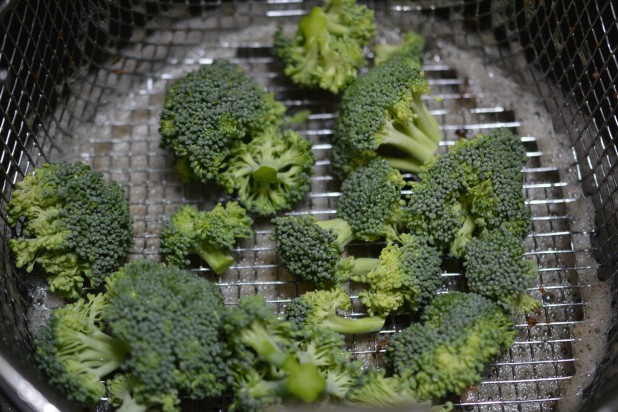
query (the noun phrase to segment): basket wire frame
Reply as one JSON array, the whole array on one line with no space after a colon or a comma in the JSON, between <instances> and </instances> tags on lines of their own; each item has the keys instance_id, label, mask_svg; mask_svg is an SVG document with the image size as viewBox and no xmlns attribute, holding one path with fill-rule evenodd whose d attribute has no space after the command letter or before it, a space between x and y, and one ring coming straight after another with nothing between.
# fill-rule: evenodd
<instances>
[{"instance_id":1,"label":"basket wire frame","mask_svg":"<svg viewBox=\"0 0 618 412\"><path fill-rule=\"evenodd\" d=\"M240 27L269 27L295 20L316 3L293 0L261 1L94 1L39 2L14 0L0 10L0 114L2 211L17 181L42 163L61 158L84 161L125 187L134 219L135 248L130 258L158 259L158 235L162 222L182 204L190 203L205 207L228 197L214 185L183 185L170 169L171 159L159 148L158 116L167 86L196 65L211 63L213 56L230 58L273 92L292 112L308 108L313 114L297 130L311 141L317 159L310 193L292 213L311 213L322 219L335 215L340 183L331 175L329 153L337 102L329 95L298 90L285 79L268 42L234 35ZM482 384L467 390L456 402L462 410L555 411L565 384L575 374L574 329L583 322L586 302L582 300L580 272L590 269L577 240L588 233L577 228L569 206L580 200L573 194L582 188L595 205L594 251L600 276L614 283L618 257L614 167L617 153L612 138L616 132L616 38L618 9L611 2L531 1L370 1L377 15L399 27L410 27L427 36L429 51L444 42L482 55L485 62L507 69L510 76L535 90L542 97L556 131L567 134L577 168L567 172L538 146L546 136L521 135L530 160L524 170L526 199L533 216L533 231L525 241L529 257L538 261L541 273L530 294L543 300L542 313L517 319L518 339L505 355L487 367ZM423 66L437 100L425 101L442 126L442 152L457 139L505 126L516 132L529 120L518 116L517 106L489 105L452 66L430 60ZM263 293L278 314L289 300L308 288L281 269L274 250L269 219L257 219L257 234L234 249L236 264L220 278L196 264L193 272L219 283L229 305L245 294ZM10 357L25 346L31 348L32 312L45 311L60 303L34 289L32 277L16 270L7 243L15 235L2 212L2 285L0 289L2 356ZM355 356L379 366L388 337L406 324L406 317L395 317L376 335L351 337L348 343ZM457 289L463 282L456 262L444 263L444 289ZM377 247L353 243L352 253L375 255ZM364 315L352 286L354 306L348 317ZM27 370L32 358L20 356ZM224 401L211 408L224 409Z\"/></svg>"}]
</instances>

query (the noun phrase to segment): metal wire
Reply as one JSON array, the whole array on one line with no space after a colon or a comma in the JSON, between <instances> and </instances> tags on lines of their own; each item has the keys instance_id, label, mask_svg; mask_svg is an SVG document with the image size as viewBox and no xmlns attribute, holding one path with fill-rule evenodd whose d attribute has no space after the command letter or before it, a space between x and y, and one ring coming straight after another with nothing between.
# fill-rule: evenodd
<instances>
[{"instance_id":1,"label":"metal wire","mask_svg":"<svg viewBox=\"0 0 618 412\"><path fill-rule=\"evenodd\" d=\"M41 162L59 158L84 161L125 187L134 220L135 248L130 258L158 259L158 234L162 223L181 205L189 203L205 207L227 197L216 185L183 185L171 170L171 158L159 148L158 117L167 87L186 72L219 56L230 59L275 93L291 112L309 108L313 115L297 130L311 141L316 158L311 192L292 213L309 213L325 218L335 214L340 185L330 172L330 144L337 103L331 96L297 90L284 77L264 33L305 13L312 3L293 0L230 2L218 1L158 2L93 0L87 4L19 1L0 14L0 27L7 29L0 50L0 113L2 205L7 202L14 184ZM594 201L598 238L596 251L604 274L615 270L618 224L614 208L616 151L611 139L616 129L615 106L611 106L618 71L610 34L616 30L616 8L609 2L587 2L585 8L572 2L488 1L447 0L435 2L390 1L369 3L392 28L412 28L428 36L428 56L438 55L442 42L479 53L486 63L508 68L508 74L534 88L542 96L556 130L565 132L573 144L576 168L566 168L541 148L548 136L522 135L530 161L524 171L526 200L533 216L533 233L526 239L527 255L538 262L541 273L530 294L543 300L542 312L517 319L518 340L507 353L486 369L483 382L455 400L462 410L553 411L564 393L564 385L575 374L574 329L584 321L581 274L590 269L584 255L591 252L577 240L587 234L572 224L578 217L570 214L570 205L579 202L580 180ZM490 100L453 67L439 61L427 61L424 68L436 98L426 100L443 133L442 152L457 139L501 126L518 133L529 121L518 107L485 103ZM279 314L290 299L307 289L280 267L271 237L272 227L268 219L257 219L257 234L234 249L236 264L218 279L207 269L195 265L193 272L219 283L229 305L245 294L263 293ZM1 331L19 343L29 345L33 319L44 315L54 302L31 291L39 284L13 269L6 241L13 235L5 224L1 257L6 268L0 288ZM356 357L378 366L390 335L397 332L407 321L395 316L378 335L350 337L348 344ZM455 289L461 285L460 269L454 261L444 263L444 288ZM355 253L374 254L377 248L356 243L350 247ZM363 314L352 287L354 305L349 317ZM250 37L240 29L248 27L264 30ZM578 106L564 96L575 95ZM32 310L34 296L42 302ZM590 67L596 67L597 75L589 75ZM573 41L575 46L558 48Z\"/></svg>"}]
</instances>

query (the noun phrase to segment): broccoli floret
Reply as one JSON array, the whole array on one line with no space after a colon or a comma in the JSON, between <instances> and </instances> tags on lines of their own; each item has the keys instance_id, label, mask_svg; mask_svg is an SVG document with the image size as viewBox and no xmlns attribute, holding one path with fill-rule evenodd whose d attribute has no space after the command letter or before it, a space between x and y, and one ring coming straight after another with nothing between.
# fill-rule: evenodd
<instances>
[{"instance_id":1,"label":"broccoli floret","mask_svg":"<svg viewBox=\"0 0 618 412\"><path fill-rule=\"evenodd\" d=\"M373 316L384 316L404 310L417 311L422 308L433 300L442 283L441 272L441 253L422 237L409 234L402 234L399 238L399 243L394 242L387 245L381 252L377 265L365 274L358 274L352 277L354 281L365 283L368 287L359 293L359 298L366 308L368 313Z\"/></svg>"},{"instance_id":2,"label":"broccoli floret","mask_svg":"<svg viewBox=\"0 0 618 412\"><path fill-rule=\"evenodd\" d=\"M351 265L349 261L342 258L343 249L352 239L352 230L350 226L345 220L338 218L322 221L318 221L315 217L307 215L285 216L274 218L273 222L275 226L273 236L277 243L277 253L283 264L290 273L299 279L311 282L320 287L343 282L348 278Z\"/></svg>"},{"instance_id":3,"label":"broccoli floret","mask_svg":"<svg viewBox=\"0 0 618 412\"><path fill-rule=\"evenodd\" d=\"M495 230L485 231L477 238L472 239L467 245L464 263L465 276L469 290L489 298L507 310L515 309L527 313L535 310L541 305L540 301L529 296L526 292L539 272L535 261L524 258L525 249L520 239L504 228L499 228Z\"/></svg>"},{"instance_id":4,"label":"broccoli floret","mask_svg":"<svg viewBox=\"0 0 618 412\"><path fill-rule=\"evenodd\" d=\"M454 292L447 294L440 294L425 311L422 316L422 323L416 323L392 336L386 351L386 363L392 372L406 381L413 392L422 400L438 399L452 393L457 394L470 385L476 384L481 381L481 375L486 363L492 360L514 341L515 334L511 318L503 312L501 308L485 297L471 293Z\"/></svg>"},{"instance_id":5,"label":"broccoli floret","mask_svg":"<svg viewBox=\"0 0 618 412\"><path fill-rule=\"evenodd\" d=\"M396 237L398 230L400 210L402 205L401 190L406 183L398 170L393 168L383 159L375 158L367 164L356 169L347 176L341 185L342 195L338 201L337 216L349 222L352 228L354 238L366 241L375 241L384 237L391 239Z\"/></svg>"},{"instance_id":6,"label":"broccoli floret","mask_svg":"<svg viewBox=\"0 0 618 412\"><path fill-rule=\"evenodd\" d=\"M312 88L320 88L337 94L356 79L358 70L366 64L363 48L375 34L374 12L365 6L356 4L356 0L325 0L323 7L313 7L309 14L300 19L297 31L294 37L287 37L280 27L275 35L274 46L275 53L283 61L285 74L297 85Z\"/></svg>"},{"instance_id":7,"label":"broccoli floret","mask_svg":"<svg viewBox=\"0 0 618 412\"><path fill-rule=\"evenodd\" d=\"M48 277L48 282L51 291L58 292L67 298L77 299L85 286L98 287L108 275L117 269L121 260L125 258L132 246L132 227L128 203L123 190L116 182L106 182L102 174L81 163L58 162L45 164L19 182L7 206L7 222L14 227L23 219L23 237L11 239L9 244L16 256L16 266L31 272L35 266L41 267Z\"/></svg>"},{"instance_id":8,"label":"broccoli floret","mask_svg":"<svg viewBox=\"0 0 618 412\"><path fill-rule=\"evenodd\" d=\"M160 236L160 253L164 262L183 268L190 264L188 257L193 254L200 256L216 274L221 274L227 270L235 259L229 253L238 238L249 238L253 235L252 220L247 214L244 208L235 202L227 202L225 206L220 203L208 211L199 211L194 205L184 205L172 215L170 220L163 225Z\"/></svg>"},{"instance_id":9,"label":"broccoli floret","mask_svg":"<svg viewBox=\"0 0 618 412\"><path fill-rule=\"evenodd\" d=\"M402 225L413 233L426 236L444 252L460 258L464 255L467 243L485 230L504 226L521 239L525 237L530 227L530 212L526 206L523 191L523 178L522 169L526 161L525 150L519 138L506 130L502 129L486 135L478 135L475 139L458 141L445 155L439 155L424 165L419 175L420 181L412 183L407 206L402 209L401 218Z\"/></svg>"},{"instance_id":10,"label":"broccoli floret","mask_svg":"<svg viewBox=\"0 0 618 412\"><path fill-rule=\"evenodd\" d=\"M326 384L324 378L320 374L316 365L308 363L301 364L298 359L298 350L294 344L292 324L278 319L269 309L263 296L259 295L241 297L236 306L224 313L222 320L223 339L227 354L230 361L231 376L235 378L232 383L234 389L245 384L242 378L247 371L247 367L256 370L261 377L271 373L273 369L280 371L272 378L283 383L283 390L280 389L275 393L283 399L288 398L296 399L306 402L312 402L323 396Z\"/></svg>"},{"instance_id":11,"label":"broccoli floret","mask_svg":"<svg viewBox=\"0 0 618 412\"><path fill-rule=\"evenodd\" d=\"M344 177L357 167L379 155L388 160L393 167L403 171L418 173L422 164L430 160L438 148L442 136L438 124L427 108L422 99L423 94L429 93L428 81L423 77L420 68L407 64L404 56L394 56L386 62L371 69L348 88L343 95L338 118L335 126L333 145L333 169L340 177Z\"/></svg>"},{"instance_id":12,"label":"broccoli floret","mask_svg":"<svg viewBox=\"0 0 618 412\"><path fill-rule=\"evenodd\" d=\"M224 310L223 296L214 284L178 268L144 260L137 260L126 265L107 279L107 295L110 302L104 313L112 333L130 346L130 355L124 362L123 369L130 374L135 383L132 389L134 398L138 404L148 404L153 399L160 399L170 405L178 403L180 394L186 394L191 400L221 395L226 388L227 365L219 337L220 319Z\"/></svg>"},{"instance_id":13,"label":"broccoli floret","mask_svg":"<svg viewBox=\"0 0 618 412\"><path fill-rule=\"evenodd\" d=\"M121 367L129 353L129 346L123 341L105 332L106 325L102 317L108 303L103 294L89 294L86 299L82 298L55 310L49 320L39 331L35 339L36 355L37 363L44 372L52 385L62 391L68 399L82 404L95 405L105 394L105 387L101 380Z\"/></svg>"},{"instance_id":14,"label":"broccoli floret","mask_svg":"<svg viewBox=\"0 0 618 412\"><path fill-rule=\"evenodd\" d=\"M278 407L283 403L284 399L287 395L287 377L275 378L268 378L253 369L249 369L239 374L235 385L234 395L233 400L229 407L230 412L257 412L278 410Z\"/></svg>"},{"instance_id":15,"label":"broccoli floret","mask_svg":"<svg viewBox=\"0 0 618 412\"><path fill-rule=\"evenodd\" d=\"M309 190L311 169L315 161L311 144L305 139L293 130L279 131L271 128L255 137L248 143L240 143L235 146L226 162L227 166L217 177L217 181L230 193L237 192L240 202L250 211L262 215L271 215L281 211L291 209L305 194Z\"/></svg>"},{"instance_id":16,"label":"broccoli floret","mask_svg":"<svg viewBox=\"0 0 618 412\"><path fill-rule=\"evenodd\" d=\"M337 314L338 310L347 310L351 309L351 302L349 297L345 290L339 285L330 289L323 289L307 292L293 299L286 307L285 315L286 319L294 324L299 329L309 326L321 326L342 334L358 334L376 332L381 330L385 322L384 318L374 317L366 317L357 319L345 318Z\"/></svg>"},{"instance_id":17,"label":"broccoli floret","mask_svg":"<svg viewBox=\"0 0 618 412\"><path fill-rule=\"evenodd\" d=\"M379 44L374 47L374 59L376 66L395 56L403 55L411 66L421 67L423 63L423 49L425 45L425 38L414 32L408 32L404 34L401 44Z\"/></svg>"},{"instance_id":18,"label":"broccoli floret","mask_svg":"<svg viewBox=\"0 0 618 412\"><path fill-rule=\"evenodd\" d=\"M176 159L175 166L184 180L205 182L214 179L225 165L225 161L235 141L243 140L271 127L279 125L283 122L284 106L274 100L273 94L267 92L238 66L225 60L215 60L212 64L199 66L200 68L187 74L171 86L166 93L164 105L160 117L161 148L168 150Z\"/></svg>"}]
</instances>

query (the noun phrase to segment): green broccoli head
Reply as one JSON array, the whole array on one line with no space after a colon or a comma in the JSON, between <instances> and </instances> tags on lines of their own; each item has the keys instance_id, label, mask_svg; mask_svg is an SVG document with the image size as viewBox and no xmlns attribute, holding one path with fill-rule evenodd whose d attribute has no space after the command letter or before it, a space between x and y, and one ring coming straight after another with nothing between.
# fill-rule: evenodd
<instances>
[{"instance_id":1,"label":"green broccoli head","mask_svg":"<svg viewBox=\"0 0 618 412\"><path fill-rule=\"evenodd\" d=\"M404 55L410 65L418 67L421 67L423 63L423 49L425 45L425 39L417 33L411 31L404 34L401 43L397 44L379 44L374 47L374 59L376 66L395 56Z\"/></svg>"},{"instance_id":2,"label":"green broccoli head","mask_svg":"<svg viewBox=\"0 0 618 412\"><path fill-rule=\"evenodd\" d=\"M324 327L341 334L357 334L377 332L383 328L385 322L384 318L374 317L366 317L357 319L345 318L338 315L338 311L346 311L351 309L351 301L346 291L341 286L337 286L330 289L321 289L307 292L295 298L287 305L285 314L286 320L291 322L299 329L316 326Z\"/></svg>"},{"instance_id":3,"label":"green broccoli head","mask_svg":"<svg viewBox=\"0 0 618 412\"><path fill-rule=\"evenodd\" d=\"M100 380L121 367L128 355L129 347L125 342L106 333L103 313L109 304L103 294L94 295L90 294L86 299L81 298L54 311L48 322L40 330L35 338L36 360L41 369L48 377L50 384L62 391L68 399L83 404L96 405L105 394L105 387Z\"/></svg>"},{"instance_id":4,"label":"green broccoli head","mask_svg":"<svg viewBox=\"0 0 618 412\"><path fill-rule=\"evenodd\" d=\"M135 399L149 399L163 394L168 395L183 393L194 399L220 395L226 388L225 381L227 368L219 338L220 320L224 308L222 295L214 284L178 268L144 260L138 260L126 265L108 279L107 285L109 304L105 311L111 332L129 345L131 354L126 360L123 367L137 383L133 389Z\"/></svg>"},{"instance_id":5,"label":"green broccoli head","mask_svg":"<svg viewBox=\"0 0 618 412\"><path fill-rule=\"evenodd\" d=\"M520 239L504 228L500 228L493 230L485 231L477 238L472 239L467 245L464 263L465 275L469 290L491 299L508 311L515 309L525 312L531 312L540 306L541 302L527 295L527 291L538 274L538 268L535 261L524 258L525 250Z\"/></svg>"},{"instance_id":6,"label":"green broccoli head","mask_svg":"<svg viewBox=\"0 0 618 412\"><path fill-rule=\"evenodd\" d=\"M217 181L230 193L237 192L240 202L250 211L264 216L291 209L303 197L310 187L310 178L312 166L315 162L311 144L299 134L292 130L279 131L275 129L268 129L255 137L248 143L240 143L235 146L226 162L227 166L217 177Z\"/></svg>"},{"instance_id":7,"label":"green broccoli head","mask_svg":"<svg viewBox=\"0 0 618 412\"><path fill-rule=\"evenodd\" d=\"M225 165L225 161L234 142L256 134L271 127L280 125L283 121L284 106L274 100L273 94L267 92L238 66L225 60L215 60L212 64L199 66L200 68L187 74L167 89L163 108L160 117L161 148L168 150L176 159L180 174L184 179L204 182L215 178Z\"/></svg>"},{"instance_id":8,"label":"green broccoli head","mask_svg":"<svg viewBox=\"0 0 618 412\"><path fill-rule=\"evenodd\" d=\"M351 172L343 182L341 187L342 195L339 199L338 204L337 216L345 220L350 224L355 238L366 241L375 241L381 238L393 239L397 236L401 204L401 191L406 183L398 170L391 167L385 160L377 158Z\"/></svg>"},{"instance_id":9,"label":"green broccoli head","mask_svg":"<svg viewBox=\"0 0 618 412\"><path fill-rule=\"evenodd\" d=\"M320 221L309 215L301 215L297 216L283 216L272 219L275 226L273 236L277 243L277 253L286 269L294 276L301 280L307 281L319 286L324 286L340 283L348 279L352 263L347 259L342 258L343 249L352 239L352 230L349 224L342 219L335 219Z\"/></svg>"},{"instance_id":10,"label":"green broccoli head","mask_svg":"<svg viewBox=\"0 0 618 412\"><path fill-rule=\"evenodd\" d=\"M164 262L173 265L183 268L189 265L189 256L193 254L200 256L216 274L221 274L227 270L234 260L230 253L238 238L250 238L253 234L253 220L247 215L246 210L236 202L228 202L224 205L220 203L208 211L201 211L192 205L184 205L172 215L170 220L163 225L160 236L160 253Z\"/></svg>"},{"instance_id":11,"label":"green broccoli head","mask_svg":"<svg viewBox=\"0 0 618 412\"><path fill-rule=\"evenodd\" d=\"M280 28L275 34L274 47L276 55L281 59L285 67L284 72L295 84L310 88L320 88L337 94L356 79L358 70L366 64L363 48L375 34L374 12L365 6L356 4L356 0L326 0L323 7L313 7L309 14L300 19L295 37L287 37Z\"/></svg>"},{"instance_id":12,"label":"green broccoli head","mask_svg":"<svg viewBox=\"0 0 618 412\"><path fill-rule=\"evenodd\" d=\"M511 318L490 300L477 294L455 292L447 294L440 294L425 311L422 317L422 323L415 323L392 337L386 352L386 362L392 372L406 381L413 392L422 400L438 399L450 394L458 394L467 387L481 381L481 375L486 363L492 360L514 341L515 334Z\"/></svg>"},{"instance_id":13,"label":"green broccoli head","mask_svg":"<svg viewBox=\"0 0 618 412\"><path fill-rule=\"evenodd\" d=\"M399 238L399 243L389 243L382 251L377 265L364 276L357 277L353 279L367 284L367 288L359 293L359 297L370 315L384 316L404 310L413 311L418 311L433 300L442 283L441 270L441 253L424 238L409 234L402 234Z\"/></svg>"},{"instance_id":14,"label":"green broccoli head","mask_svg":"<svg viewBox=\"0 0 618 412\"><path fill-rule=\"evenodd\" d=\"M125 258L133 244L132 227L128 203L123 190L116 182L106 182L101 173L92 170L90 166L79 163L58 162L45 164L18 184L7 206L7 220L11 226L16 227L18 222L22 221L23 237L11 239L9 244L16 256L16 266L31 271L38 265L47 273L49 288L72 300L79 297L84 286L97 287L103 282L106 276L117 269L121 260Z\"/></svg>"},{"instance_id":15,"label":"green broccoli head","mask_svg":"<svg viewBox=\"0 0 618 412\"><path fill-rule=\"evenodd\" d=\"M423 95L429 92L428 83L419 68L407 64L404 56L393 56L391 59L371 69L346 90L343 96L334 132L333 149L333 169L340 177L344 177L356 168L379 155L387 160L395 168L409 172L418 173L422 165L431 159L438 148L442 136L437 122L430 113L422 99Z\"/></svg>"}]
</instances>

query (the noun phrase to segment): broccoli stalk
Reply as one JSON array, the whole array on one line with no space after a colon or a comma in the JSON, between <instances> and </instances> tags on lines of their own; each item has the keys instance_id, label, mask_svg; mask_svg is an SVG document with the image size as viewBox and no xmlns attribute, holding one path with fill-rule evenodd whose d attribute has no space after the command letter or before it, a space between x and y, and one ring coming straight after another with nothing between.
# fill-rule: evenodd
<instances>
[{"instance_id":1,"label":"broccoli stalk","mask_svg":"<svg viewBox=\"0 0 618 412\"><path fill-rule=\"evenodd\" d=\"M227 202L224 206L218 203L211 211L199 211L194 205L185 205L173 214L171 218L162 228L160 238L160 253L165 263L185 268L190 262L187 257L191 254L195 254L201 257L217 275L226 271L234 261L229 252L238 238L247 238L253 236L252 220L246 213L245 209L235 202Z\"/></svg>"},{"instance_id":2,"label":"broccoli stalk","mask_svg":"<svg viewBox=\"0 0 618 412\"><path fill-rule=\"evenodd\" d=\"M287 320L293 323L298 329L310 326L321 326L342 334L357 334L377 332L383 328L385 322L384 318L370 316L357 319L345 318L337 314L337 310L347 310L351 309L351 302L349 296L342 287L338 286L331 289L324 289L307 292L294 299L287 305L285 315Z\"/></svg>"},{"instance_id":3,"label":"broccoli stalk","mask_svg":"<svg viewBox=\"0 0 618 412\"><path fill-rule=\"evenodd\" d=\"M269 129L255 137L247 144L237 144L231 153L227 163L227 167L217 177L218 182L230 193L237 191L240 202L250 211L263 215L270 215L292 208L304 195L309 190L311 169L315 161L310 143L297 133L291 130L278 131L274 129Z\"/></svg>"},{"instance_id":4,"label":"broccoli stalk","mask_svg":"<svg viewBox=\"0 0 618 412\"><path fill-rule=\"evenodd\" d=\"M85 299L81 298L54 311L49 321L39 332L35 339L36 354L38 363L49 378L50 383L65 393L68 399L84 404L96 404L105 393L105 388L101 382L103 378L120 368L129 354L129 347L126 342L106 333L102 315L108 304L104 295L90 295Z\"/></svg>"}]
</instances>

